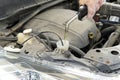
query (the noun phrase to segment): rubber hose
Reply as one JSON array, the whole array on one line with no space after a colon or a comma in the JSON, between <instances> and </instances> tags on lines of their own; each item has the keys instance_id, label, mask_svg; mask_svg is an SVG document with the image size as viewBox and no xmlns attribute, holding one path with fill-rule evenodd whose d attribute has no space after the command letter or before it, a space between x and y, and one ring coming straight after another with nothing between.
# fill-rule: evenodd
<instances>
[{"instance_id":1,"label":"rubber hose","mask_svg":"<svg viewBox=\"0 0 120 80\"><path fill-rule=\"evenodd\" d=\"M86 54L84 52L75 46L74 46L70 44L70 47L69 48L74 51L78 53L79 55L84 56ZM56 45L56 41L49 41L54 45ZM46 42L47 42L47 40L43 40Z\"/></svg>"},{"instance_id":2,"label":"rubber hose","mask_svg":"<svg viewBox=\"0 0 120 80\"><path fill-rule=\"evenodd\" d=\"M106 28L101 31L102 37L106 37L105 38L117 29L115 26L111 26L111 27Z\"/></svg>"}]
</instances>

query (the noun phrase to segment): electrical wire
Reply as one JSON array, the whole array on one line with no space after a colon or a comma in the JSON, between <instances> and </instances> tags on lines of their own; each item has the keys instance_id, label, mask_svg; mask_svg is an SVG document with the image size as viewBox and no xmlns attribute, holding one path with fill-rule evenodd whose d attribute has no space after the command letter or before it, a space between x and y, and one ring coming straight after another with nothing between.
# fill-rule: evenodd
<instances>
[{"instance_id":1,"label":"electrical wire","mask_svg":"<svg viewBox=\"0 0 120 80\"><path fill-rule=\"evenodd\" d=\"M45 43L46 42L42 40L39 36L35 36L36 39L40 41L39 42L43 43L46 48L50 51L52 51L50 47Z\"/></svg>"},{"instance_id":2,"label":"electrical wire","mask_svg":"<svg viewBox=\"0 0 120 80\"><path fill-rule=\"evenodd\" d=\"M75 46L70 44L69 49L75 51L78 55L83 56L86 54L80 49ZM56 41L50 41L51 44L54 45L56 44ZM43 41L48 42L46 40Z\"/></svg>"},{"instance_id":3,"label":"electrical wire","mask_svg":"<svg viewBox=\"0 0 120 80\"><path fill-rule=\"evenodd\" d=\"M91 49L94 49L98 44L103 43L101 42L105 39L101 39L100 41L93 45Z\"/></svg>"},{"instance_id":4,"label":"electrical wire","mask_svg":"<svg viewBox=\"0 0 120 80\"><path fill-rule=\"evenodd\" d=\"M32 36L27 39L23 42L20 44L22 45L31 39L37 35L33 36Z\"/></svg>"},{"instance_id":5,"label":"electrical wire","mask_svg":"<svg viewBox=\"0 0 120 80\"><path fill-rule=\"evenodd\" d=\"M45 44L43 45L48 46L44 43L46 42L48 42L52 44L56 44L57 41L52 41L48 40L50 41L41 39L40 38L39 36L45 33L51 33L57 35L60 40L62 45L63 45L63 43L62 39L59 35L54 32L49 31L45 31L43 32L42 32L36 35L34 35L29 38L22 43L23 44L34 37L35 37L43 43ZM70 49L76 51L79 55L84 56L85 54L83 51L76 47L72 45L70 45Z\"/></svg>"},{"instance_id":6,"label":"electrical wire","mask_svg":"<svg viewBox=\"0 0 120 80\"><path fill-rule=\"evenodd\" d=\"M49 37L44 35L43 33L44 38L48 41L47 42L48 46L52 49L52 45L51 45Z\"/></svg>"},{"instance_id":7,"label":"electrical wire","mask_svg":"<svg viewBox=\"0 0 120 80\"><path fill-rule=\"evenodd\" d=\"M34 37L42 43L43 43L46 48L50 51L51 51L51 48L48 47L46 43L39 38L38 37L37 35L32 35L32 36L25 40L21 45L22 45Z\"/></svg>"},{"instance_id":8,"label":"electrical wire","mask_svg":"<svg viewBox=\"0 0 120 80\"><path fill-rule=\"evenodd\" d=\"M61 42L62 46L64 45L64 44L61 37L56 33L54 32L49 31L45 31L38 34L39 35L46 33L50 33L54 34L58 37Z\"/></svg>"},{"instance_id":9,"label":"electrical wire","mask_svg":"<svg viewBox=\"0 0 120 80\"><path fill-rule=\"evenodd\" d=\"M63 45L63 41L62 41L62 38L59 35L54 32L51 32L51 31L44 31L44 32L40 32L39 34L36 34L36 35L35 34L33 35L24 41L21 45L22 45L34 37L39 40L39 41L45 45L46 48L51 51L51 49L52 47L50 48L50 42L49 42L50 40L48 39L48 37L45 36L47 40L48 43L48 45L42 39L41 40L39 36L45 33L51 33L57 35L57 37L60 39L61 43ZM48 47L49 46L49 47Z\"/></svg>"}]
</instances>

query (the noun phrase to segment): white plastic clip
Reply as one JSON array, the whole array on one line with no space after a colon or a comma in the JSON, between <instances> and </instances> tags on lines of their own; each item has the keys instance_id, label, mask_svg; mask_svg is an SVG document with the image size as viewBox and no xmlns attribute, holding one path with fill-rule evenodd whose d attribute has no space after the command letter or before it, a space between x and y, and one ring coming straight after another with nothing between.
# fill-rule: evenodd
<instances>
[{"instance_id":1,"label":"white plastic clip","mask_svg":"<svg viewBox=\"0 0 120 80\"><path fill-rule=\"evenodd\" d=\"M57 47L57 49L64 51L67 51L69 48L69 41L67 40L62 40L62 42L60 41L59 41L56 43ZM63 42L63 44L61 43Z\"/></svg>"}]
</instances>

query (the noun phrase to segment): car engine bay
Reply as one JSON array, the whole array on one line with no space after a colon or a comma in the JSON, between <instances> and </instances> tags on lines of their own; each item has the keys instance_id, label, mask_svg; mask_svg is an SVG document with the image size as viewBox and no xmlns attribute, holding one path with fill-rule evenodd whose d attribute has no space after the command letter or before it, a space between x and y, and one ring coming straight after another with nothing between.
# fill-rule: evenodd
<instances>
[{"instance_id":1,"label":"car engine bay","mask_svg":"<svg viewBox=\"0 0 120 80\"><path fill-rule=\"evenodd\" d=\"M11 68L7 68L11 66L14 70L10 73L16 75L21 79L17 79L19 80L49 80L47 79L54 80L120 80L120 14L120 1L112 2L106 2L95 15L93 19L88 19L85 15L81 20L78 15L79 7L78 0L36 0L38 4L32 4L32 0L31 3L27 5L22 8L16 7L16 9L11 8L12 12L8 11L8 14L4 14L3 16L0 16L0 46L1 44L0 51L0 62L6 63L8 67L6 67L7 70ZM4 65L0 63L0 67ZM33 75L33 78L28 75ZM12 66L18 67L17 69ZM27 75L26 77L21 74ZM0 78L0 80L5 80L1 78ZM26 67L27 69L29 71L26 71ZM20 77L24 77L25 78L20 78ZM0 75L0 77L4 74ZM23 70L21 71L18 70Z\"/></svg>"}]
</instances>

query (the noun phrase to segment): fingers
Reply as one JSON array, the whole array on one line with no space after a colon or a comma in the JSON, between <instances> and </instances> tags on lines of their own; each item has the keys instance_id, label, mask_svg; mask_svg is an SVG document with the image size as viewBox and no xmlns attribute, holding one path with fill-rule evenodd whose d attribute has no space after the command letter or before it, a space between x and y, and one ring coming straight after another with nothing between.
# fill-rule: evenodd
<instances>
[{"instance_id":1,"label":"fingers","mask_svg":"<svg viewBox=\"0 0 120 80\"><path fill-rule=\"evenodd\" d=\"M79 0L80 5L82 5L86 4L88 7L88 18L93 18L93 17L96 12L97 11L98 11L103 2L103 0Z\"/></svg>"},{"instance_id":2,"label":"fingers","mask_svg":"<svg viewBox=\"0 0 120 80\"><path fill-rule=\"evenodd\" d=\"M79 3L82 5L86 4L87 0L79 0Z\"/></svg>"},{"instance_id":3,"label":"fingers","mask_svg":"<svg viewBox=\"0 0 120 80\"><path fill-rule=\"evenodd\" d=\"M102 5L104 1L105 0L97 0L96 5L98 11L99 9Z\"/></svg>"}]
</instances>

